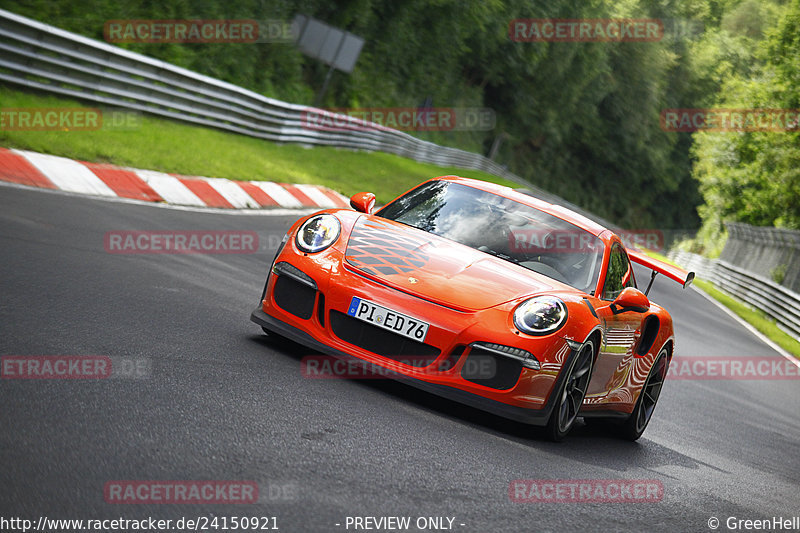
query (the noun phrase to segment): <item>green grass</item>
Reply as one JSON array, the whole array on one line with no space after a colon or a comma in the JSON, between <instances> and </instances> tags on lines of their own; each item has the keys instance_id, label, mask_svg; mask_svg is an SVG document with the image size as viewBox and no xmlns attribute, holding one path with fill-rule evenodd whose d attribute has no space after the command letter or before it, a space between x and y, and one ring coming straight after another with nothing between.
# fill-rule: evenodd
<instances>
[{"instance_id":1,"label":"green grass","mask_svg":"<svg viewBox=\"0 0 800 533\"><path fill-rule=\"evenodd\" d=\"M385 203L424 180L436 176L453 174L511 186L515 184L483 172L436 166L385 153L358 152L326 147L305 148L297 145L282 145L245 136L142 115L136 127L125 130L104 129L93 131L16 131L0 129L0 146L25 149L82 160L183 174L243 180L263 180L324 185L348 196L361 191L373 191L380 203ZM19 91L0 84L0 108L57 108L92 107L68 99Z\"/></svg>"},{"instance_id":2,"label":"green grass","mask_svg":"<svg viewBox=\"0 0 800 533\"><path fill-rule=\"evenodd\" d=\"M695 279L693 283L698 287L724 305L759 331L782 348L796 357L800 358L800 342L781 330L775 322L760 311L753 309L737 300L726 293L721 291L715 287L713 283L703 280Z\"/></svg>"}]
</instances>

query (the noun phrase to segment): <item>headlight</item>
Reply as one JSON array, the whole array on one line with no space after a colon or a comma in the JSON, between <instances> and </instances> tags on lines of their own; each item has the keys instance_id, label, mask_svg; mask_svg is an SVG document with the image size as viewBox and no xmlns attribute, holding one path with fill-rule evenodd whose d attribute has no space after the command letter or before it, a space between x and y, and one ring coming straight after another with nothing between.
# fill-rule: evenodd
<instances>
[{"instance_id":1,"label":"headlight","mask_svg":"<svg viewBox=\"0 0 800 533\"><path fill-rule=\"evenodd\" d=\"M522 303L515 309L513 317L515 326L522 332L532 335L543 335L551 333L563 326L567 318L567 309L564 303L558 298L551 296L541 296L529 299Z\"/></svg>"},{"instance_id":2,"label":"headlight","mask_svg":"<svg viewBox=\"0 0 800 533\"><path fill-rule=\"evenodd\" d=\"M341 226L337 218L329 214L321 214L312 217L304 223L299 229L296 236L296 243L298 247L305 252L310 253L315 253L324 250L333 244L340 234Z\"/></svg>"}]
</instances>

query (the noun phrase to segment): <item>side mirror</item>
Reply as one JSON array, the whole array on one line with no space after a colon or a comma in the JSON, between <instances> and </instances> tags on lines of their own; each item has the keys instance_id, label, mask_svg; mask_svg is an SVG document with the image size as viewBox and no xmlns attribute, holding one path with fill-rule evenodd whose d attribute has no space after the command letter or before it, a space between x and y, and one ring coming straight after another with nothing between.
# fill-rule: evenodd
<instances>
[{"instance_id":1,"label":"side mirror","mask_svg":"<svg viewBox=\"0 0 800 533\"><path fill-rule=\"evenodd\" d=\"M649 310L650 306L649 300L645 294L633 287L627 287L620 293L611 305L612 308L615 314L627 311L631 311L643 313Z\"/></svg>"},{"instance_id":2,"label":"side mirror","mask_svg":"<svg viewBox=\"0 0 800 533\"><path fill-rule=\"evenodd\" d=\"M371 214L375 204L376 198L374 194L369 192L362 192L354 194L350 199L350 206L357 211L362 213Z\"/></svg>"}]
</instances>

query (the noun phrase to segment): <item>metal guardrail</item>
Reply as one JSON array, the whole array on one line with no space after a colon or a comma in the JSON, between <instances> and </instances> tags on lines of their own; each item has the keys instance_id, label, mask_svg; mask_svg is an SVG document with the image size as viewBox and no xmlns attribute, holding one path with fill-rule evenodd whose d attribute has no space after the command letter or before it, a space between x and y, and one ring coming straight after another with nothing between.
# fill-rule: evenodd
<instances>
[{"instance_id":1,"label":"metal guardrail","mask_svg":"<svg viewBox=\"0 0 800 533\"><path fill-rule=\"evenodd\" d=\"M259 138L279 143L297 143L310 146L329 146L355 150L387 152L434 165L479 170L504 178L531 190L534 195L549 202L562 205L602 223L606 222L557 196L536 187L482 155L439 145L416 138L406 133L343 115L336 115L337 123L350 121L354 126L353 130L333 131L304 127L303 114L316 109L269 98L249 90L136 53L59 29L0 9L0 81L79 99L101 105L146 113Z\"/></svg>"},{"instance_id":2,"label":"metal guardrail","mask_svg":"<svg viewBox=\"0 0 800 533\"><path fill-rule=\"evenodd\" d=\"M800 337L800 294L780 285L765 277L755 274L721 259L713 260L691 253L679 250L673 250L668 257L685 268L696 272L698 276L712 282L724 291L760 310L775 321L785 331L796 338Z\"/></svg>"},{"instance_id":3,"label":"metal guardrail","mask_svg":"<svg viewBox=\"0 0 800 533\"><path fill-rule=\"evenodd\" d=\"M0 9L0 81L107 106L142 112L282 143L296 143L312 146L330 146L348 149L385 152L436 165L480 170L519 184L546 201L564 206L610 227L609 223L552 194L537 188L484 156L420 140L406 133L341 115L336 115L337 122L353 122L355 128L345 131L328 131L304 127L303 114L315 109L269 98L249 90L142 55L68 32ZM800 337L800 295L766 278L750 273L723 260L709 261L693 254L678 251L673 258L742 300L764 311L788 331Z\"/></svg>"}]
</instances>

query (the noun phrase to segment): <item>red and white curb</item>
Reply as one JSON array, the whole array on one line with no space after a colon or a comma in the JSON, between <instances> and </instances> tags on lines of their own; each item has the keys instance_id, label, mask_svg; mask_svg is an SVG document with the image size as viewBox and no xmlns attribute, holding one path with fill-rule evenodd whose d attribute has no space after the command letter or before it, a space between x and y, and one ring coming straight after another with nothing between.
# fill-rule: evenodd
<instances>
[{"instance_id":1,"label":"red and white curb","mask_svg":"<svg viewBox=\"0 0 800 533\"><path fill-rule=\"evenodd\" d=\"M0 180L30 186L98 196L115 197L188 206L241 209L270 207L289 208L332 208L349 207L348 199L335 191L322 186L255 181L242 181L194 176L184 176L155 171L126 168L105 164L90 163L30 151L0 148Z\"/></svg>"}]
</instances>

